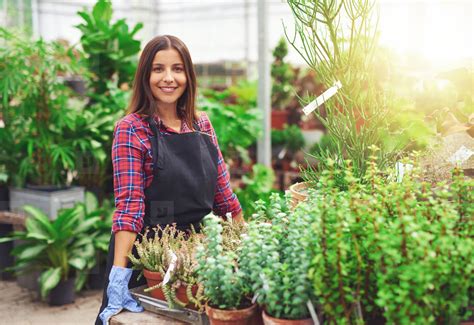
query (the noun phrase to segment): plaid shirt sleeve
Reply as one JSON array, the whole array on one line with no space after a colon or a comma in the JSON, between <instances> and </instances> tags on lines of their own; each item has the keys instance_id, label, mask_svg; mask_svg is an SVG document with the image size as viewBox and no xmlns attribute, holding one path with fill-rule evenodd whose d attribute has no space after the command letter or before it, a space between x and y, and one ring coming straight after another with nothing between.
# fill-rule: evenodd
<instances>
[{"instance_id":1,"label":"plaid shirt sleeve","mask_svg":"<svg viewBox=\"0 0 474 325\"><path fill-rule=\"evenodd\" d=\"M143 167L144 156L146 152L131 122L123 119L115 126L113 145L112 143L112 156L114 183L115 205L116 209L113 216L112 233L123 230L129 231L137 233L140 232L143 226L143 220L145 204L144 186L145 178L145 173Z\"/></svg>"},{"instance_id":2,"label":"plaid shirt sleeve","mask_svg":"<svg viewBox=\"0 0 474 325\"><path fill-rule=\"evenodd\" d=\"M218 163L217 168L218 172L218 176L214 201L213 212L220 216L224 216L230 212L233 217L240 213L242 211L240 203L236 195L232 190L230 186L230 176L227 170L227 168L218 144L216 133L206 113L202 112L201 119L202 123L200 126L202 130L211 136L212 141L216 147L218 152Z\"/></svg>"}]
</instances>

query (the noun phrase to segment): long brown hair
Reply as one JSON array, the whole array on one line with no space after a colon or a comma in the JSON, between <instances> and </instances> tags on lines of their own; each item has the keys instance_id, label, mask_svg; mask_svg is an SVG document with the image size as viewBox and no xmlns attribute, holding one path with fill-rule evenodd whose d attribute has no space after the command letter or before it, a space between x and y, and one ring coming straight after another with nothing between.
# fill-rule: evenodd
<instances>
[{"instance_id":1,"label":"long brown hair","mask_svg":"<svg viewBox=\"0 0 474 325\"><path fill-rule=\"evenodd\" d=\"M177 108L177 115L182 120L193 130L193 122L197 120L195 107L196 87L196 75L189 51L185 44L177 37L169 35L162 36L158 36L149 41L145 47L140 57L133 84L132 96L128 107L127 114L137 113L143 116L153 116L156 111L156 101L152 93L150 86L150 77L152 69L152 64L155 56L158 51L170 49L175 49L180 55L183 61L187 82L186 88L182 96L178 99Z\"/></svg>"}]
</instances>

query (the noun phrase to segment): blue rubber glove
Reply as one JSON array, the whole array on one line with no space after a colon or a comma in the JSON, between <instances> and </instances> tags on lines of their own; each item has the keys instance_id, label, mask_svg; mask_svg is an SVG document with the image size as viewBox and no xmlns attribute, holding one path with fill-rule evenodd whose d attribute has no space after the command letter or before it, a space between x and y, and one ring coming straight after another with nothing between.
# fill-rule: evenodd
<instances>
[{"instance_id":1,"label":"blue rubber glove","mask_svg":"<svg viewBox=\"0 0 474 325\"><path fill-rule=\"evenodd\" d=\"M107 289L108 304L106 308L101 312L99 316L104 325L108 324L111 317L121 312L124 308L132 312L141 312L145 309L138 304L131 295L128 288L128 284L132 274L132 269L115 266L113 266L109 275L109 281Z\"/></svg>"}]
</instances>

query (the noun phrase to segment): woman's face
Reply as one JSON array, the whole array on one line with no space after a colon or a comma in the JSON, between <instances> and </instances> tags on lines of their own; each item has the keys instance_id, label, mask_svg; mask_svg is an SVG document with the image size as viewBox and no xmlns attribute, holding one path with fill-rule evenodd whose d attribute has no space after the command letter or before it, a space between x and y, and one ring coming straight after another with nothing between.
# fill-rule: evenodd
<instances>
[{"instance_id":1,"label":"woman's face","mask_svg":"<svg viewBox=\"0 0 474 325\"><path fill-rule=\"evenodd\" d=\"M184 65L180 53L172 48L166 50L158 51L155 56L152 65L152 70L150 76L150 87L154 97L158 101L158 105L162 104L167 105L173 104L175 105L186 89L187 81Z\"/></svg>"}]
</instances>

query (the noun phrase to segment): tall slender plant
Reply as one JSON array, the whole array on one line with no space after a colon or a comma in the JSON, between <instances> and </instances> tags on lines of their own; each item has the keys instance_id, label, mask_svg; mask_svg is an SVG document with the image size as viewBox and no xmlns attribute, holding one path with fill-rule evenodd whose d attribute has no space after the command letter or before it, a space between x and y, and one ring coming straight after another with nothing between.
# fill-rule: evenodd
<instances>
[{"instance_id":1,"label":"tall slender plant","mask_svg":"<svg viewBox=\"0 0 474 325\"><path fill-rule=\"evenodd\" d=\"M295 30L292 38L285 27L286 37L328 89L339 80L343 85L334 98L325 102L326 117L319 110L315 110L316 115L327 129L329 135L340 144L332 154L337 163L347 159L352 160L355 175L359 177L365 174L370 153L369 147L374 144L383 149L378 152L377 163L381 166L385 165L394 153L381 147L380 130L386 125L387 103L383 93L376 81L373 67L375 50L377 46L377 26L378 19L374 13L374 0L345 0L325 1L287 0L295 19ZM298 38L302 46L297 43Z\"/></svg>"}]
</instances>

